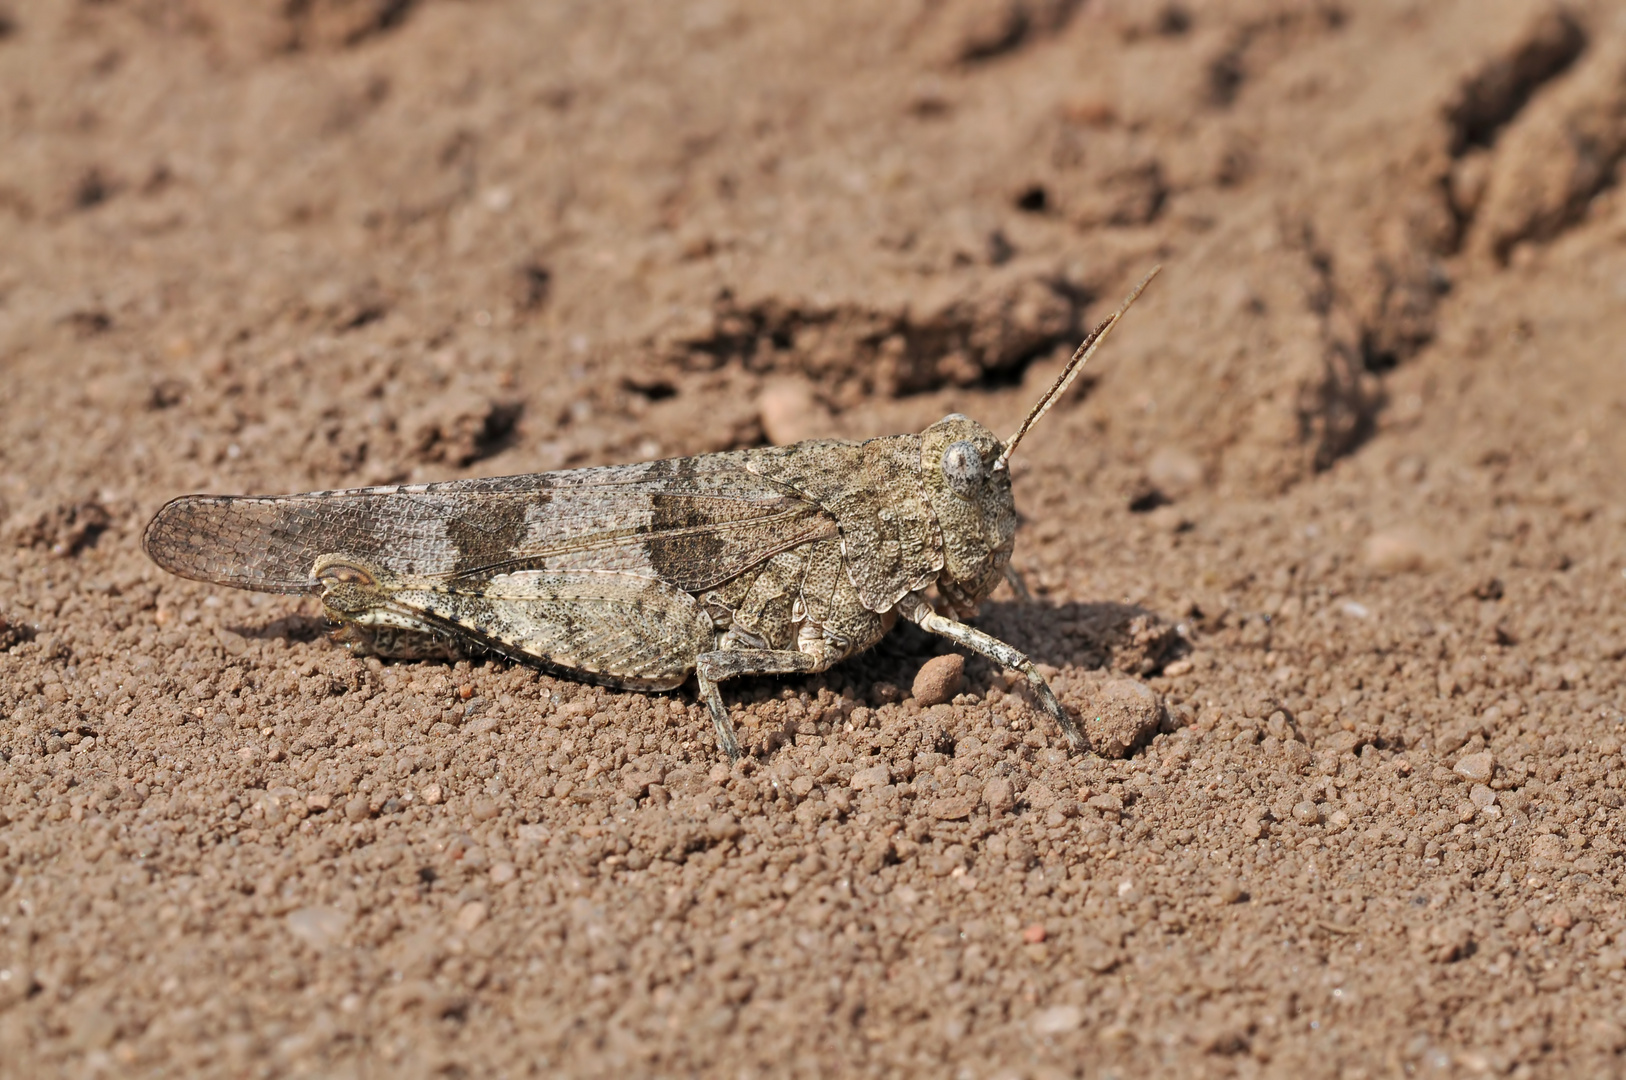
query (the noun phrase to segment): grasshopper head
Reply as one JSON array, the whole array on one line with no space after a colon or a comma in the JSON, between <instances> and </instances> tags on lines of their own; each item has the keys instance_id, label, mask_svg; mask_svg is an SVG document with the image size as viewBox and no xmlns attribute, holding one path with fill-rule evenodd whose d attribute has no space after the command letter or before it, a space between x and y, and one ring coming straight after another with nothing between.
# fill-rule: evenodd
<instances>
[{"instance_id":1,"label":"grasshopper head","mask_svg":"<svg viewBox=\"0 0 1626 1080\"><path fill-rule=\"evenodd\" d=\"M959 414L951 414L922 432L922 470L929 500L941 526L944 549L944 567L937 583L940 593L966 618L1001 580L1012 553L1017 522L1007 462L1021 440L1065 392L1078 372L1160 269L1156 266L1135 287L1123 304L1085 338L1052 386L1034 406L1019 429L1003 444L981 425Z\"/></svg>"},{"instance_id":2,"label":"grasshopper head","mask_svg":"<svg viewBox=\"0 0 1626 1080\"><path fill-rule=\"evenodd\" d=\"M313 571L313 576L321 588L324 608L329 617L340 622L365 622L368 615L388 605L388 593L381 583L376 572L345 556L330 554L318 558Z\"/></svg>"},{"instance_id":3,"label":"grasshopper head","mask_svg":"<svg viewBox=\"0 0 1626 1080\"><path fill-rule=\"evenodd\" d=\"M994 468L1004 448L988 429L960 414L951 414L922 432L922 470L928 498L941 528L944 550L944 567L938 582L939 592L966 618L1001 580L1012 553L1017 520L1008 470Z\"/></svg>"}]
</instances>

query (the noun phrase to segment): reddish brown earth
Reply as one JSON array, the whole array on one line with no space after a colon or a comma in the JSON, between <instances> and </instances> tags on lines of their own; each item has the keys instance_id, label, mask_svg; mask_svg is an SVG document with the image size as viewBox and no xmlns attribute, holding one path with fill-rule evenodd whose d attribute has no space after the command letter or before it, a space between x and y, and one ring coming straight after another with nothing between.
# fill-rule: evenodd
<instances>
[{"instance_id":1,"label":"reddish brown earth","mask_svg":"<svg viewBox=\"0 0 1626 1080\"><path fill-rule=\"evenodd\" d=\"M1607 0L521 4L518 0L8 0L0 19L0 1071L8 1075L1617 1075L1626 1048L1626 22ZM186 491L271 492L612 463L830 434L914 431L950 410L1009 431L1091 321L1155 261L1167 266L1079 388L1016 458L1017 562L1036 595L1000 592L981 625L1030 650L1066 702L1127 758L1071 757L1009 679L916 633L823 676L731 688L756 757L728 768L692 696L596 690L500 662L379 664L325 638L315 603L182 582L142 556L140 530L165 499ZM1165 718L1149 742L1130 733L1159 697Z\"/></svg>"}]
</instances>

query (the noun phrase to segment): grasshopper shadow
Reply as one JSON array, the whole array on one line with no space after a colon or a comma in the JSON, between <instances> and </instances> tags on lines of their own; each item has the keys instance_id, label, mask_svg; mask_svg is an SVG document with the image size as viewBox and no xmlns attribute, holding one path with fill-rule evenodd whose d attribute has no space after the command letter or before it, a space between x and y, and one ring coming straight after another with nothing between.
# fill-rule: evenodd
<instances>
[{"instance_id":1,"label":"grasshopper shadow","mask_svg":"<svg viewBox=\"0 0 1626 1080\"><path fill-rule=\"evenodd\" d=\"M1036 662L1058 668L1069 666L1087 669L1109 668L1137 675L1148 675L1190 648L1171 623L1147 607L1117 603L1076 603L1054 604L1043 601L1006 601L985 603L976 626L1019 649ZM853 695L873 705L905 699L922 664L933 656L957 650L949 641L903 622L871 650L842 662L827 672L800 678L761 676L729 681L730 692L743 701L768 701L782 695L787 688L812 691L821 686ZM986 676L971 672L993 669L992 662L974 657L968 667L969 689Z\"/></svg>"},{"instance_id":2,"label":"grasshopper shadow","mask_svg":"<svg viewBox=\"0 0 1626 1080\"><path fill-rule=\"evenodd\" d=\"M332 628L330 623L322 616L289 614L260 625L234 625L225 628L231 633L247 639L264 640L281 639L288 642L309 643L328 635Z\"/></svg>"},{"instance_id":3,"label":"grasshopper shadow","mask_svg":"<svg viewBox=\"0 0 1626 1080\"><path fill-rule=\"evenodd\" d=\"M1056 604L1040 600L985 602L976 626L1022 651L1034 662L1054 667L1111 668L1141 675L1152 673L1187 647L1172 623L1150 609L1136 605L1106 602Z\"/></svg>"}]
</instances>

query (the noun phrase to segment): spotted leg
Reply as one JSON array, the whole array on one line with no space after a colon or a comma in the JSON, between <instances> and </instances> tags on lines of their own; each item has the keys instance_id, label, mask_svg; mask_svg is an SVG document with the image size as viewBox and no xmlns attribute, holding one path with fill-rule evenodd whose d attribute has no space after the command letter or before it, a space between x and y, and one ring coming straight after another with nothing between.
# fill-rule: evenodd
<instances>
[{"instance_id":1,"label":"spotted leg","mask_svg":"<svg viewBox=\"0 0 1626 1080\"><path fill-rule=\"evenodd\" d=\"M1027 679L1031 689L1040 705L1059 725L1074 751L1088 750L1088 744L1078 725L1062 706L1028 657L1011 646L975 628L938 614L920 594L909 594L896 606L900 613L929 632L937 634L984 656L1006 668L1020 671Z\"/></svg>"},{"instance_id":2,"label":"spotted leg","mask_svg":"<svg viewBox=\"0 0 1626 1080\"><path fill-rule=\"evenodd\" d=\"M804 652L758 649L712 651L700 654L696 660L696 674L700 695L707 705L713 720L719 746L725 751L731 760L737 761L742 754L733 725L721 696L718 684L730 678L753 675L810 673L819 669L819 659Z\"/></svg>"}]
</instances>

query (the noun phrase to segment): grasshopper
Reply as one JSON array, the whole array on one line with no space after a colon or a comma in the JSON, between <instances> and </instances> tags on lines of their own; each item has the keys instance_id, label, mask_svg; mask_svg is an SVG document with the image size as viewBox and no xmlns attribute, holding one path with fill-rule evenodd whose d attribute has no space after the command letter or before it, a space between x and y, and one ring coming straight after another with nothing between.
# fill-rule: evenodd
<instances>
[{"instance_id":1,"label":"grasshopper","mask_svg":"<svg viewBox=\"0 0 1626 1080\"><path fill-rule=\"evenodd\" d=\"M919 433L863 441L822 440L643 463L417 485L384 486L267 497L190 495L168 502L146 528L142 545L156 564L183 577L254 590L318 594L342 641L361 651L398 658L484 650L577 678L628 690L673 691L693 676L713 722L718 746L733 760L742 752L719 686L745 675L817 673L876 644L901 617L1025 676L1039 706L1056 721L1074 750L1087 749L1085 736L1025 654L965 622L1008 573L1017 523L1008 463L1019 442L1060 396L1157 271L1155 267L1112 315L1092 331L1016 432L1003 443L973 419L952 413ZM933 586L946 614L926 594Z\"/></svg>"}]
</instances>

